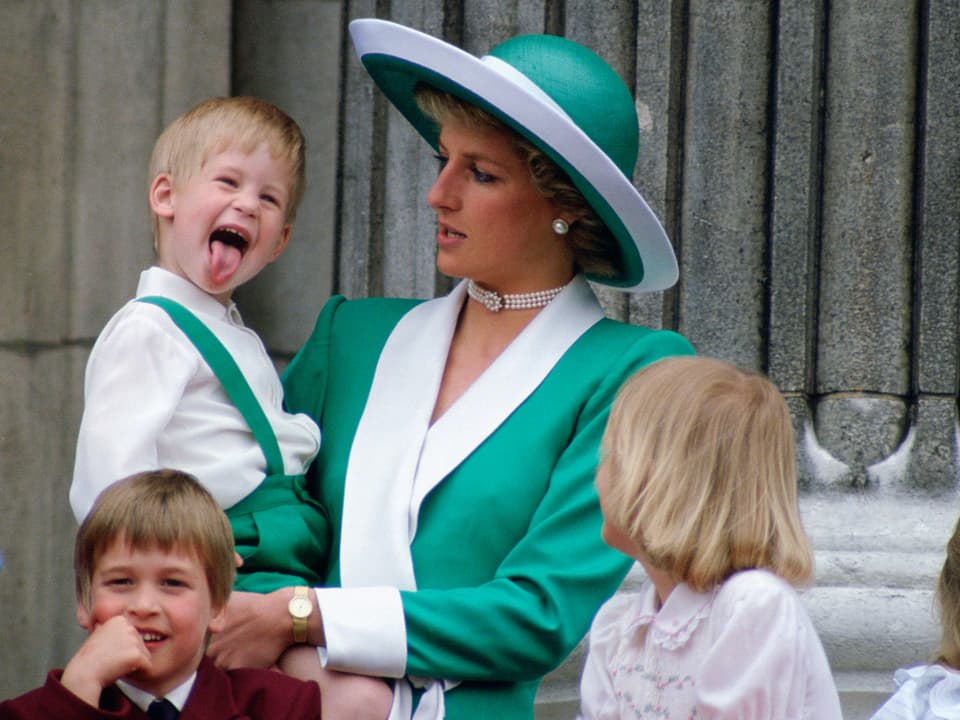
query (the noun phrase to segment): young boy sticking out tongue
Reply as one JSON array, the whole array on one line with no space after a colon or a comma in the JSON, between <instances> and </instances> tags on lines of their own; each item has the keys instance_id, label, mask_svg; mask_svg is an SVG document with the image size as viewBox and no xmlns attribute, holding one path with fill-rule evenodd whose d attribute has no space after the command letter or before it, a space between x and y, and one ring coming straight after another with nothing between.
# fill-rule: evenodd
<instances>
[{"instance_id":1,"label":"young boy sticking out tongue","mask_svg":"<svg viewBox=\"0 0 960 720\"><path fill-rule=\"evenodd\" d=\"M101 332L89 357L85 379L85 402L69 499L78 521L84 519L103 488L133 473L172 467L197 477L228 515L242 562L234 590L264 593L295 586L301 603L312 602L308 589L322 584L329 552L329 526L326 511L307 494L304 473L319 450L320 430L308 416L284 411L282 384L260 338L243 324L232 293L279 257L287 245L304 184L304 140L298 125L277 107L256 98L236 97L206 100L174 121L156 141L150 165L149 202L153 217L156 265L142 272L135 298L122 307ZM282 669L318 680L325 692L324 718L336 717L340 687L350 706L343 716L385 718L393 695L384 681L322 672L316 651L300 644L279 661ZM303 618L291 612L291 636L298 643ZM328 692L323 682L330 676L346 682Z\"/></svg>"}]
</instances>

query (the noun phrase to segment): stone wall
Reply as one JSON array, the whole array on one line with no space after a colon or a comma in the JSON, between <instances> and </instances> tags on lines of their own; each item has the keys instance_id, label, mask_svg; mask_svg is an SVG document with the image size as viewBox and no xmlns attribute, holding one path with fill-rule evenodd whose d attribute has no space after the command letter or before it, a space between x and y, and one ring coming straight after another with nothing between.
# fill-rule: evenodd
<instances>
[{"instance_id":1,"label":"stone wall","mask_svg":"<svg viewBox=\"0 0 960 720\"><path fill-rule=\"evenodd\" d=\"M307 197L288 252L237 298L247 319L263 334L281 366L306 336L319 303L331 293L430 297L450 287L434 270L431 242L434 218L424 199L436 170L429 149L375 91L345 38L345 23L353 17L384 16L448 38L479 54L514 33L548 31L582 41L607 59L636 91L642 149L634 179L668 229L680 259L681 281L672 291L637 297L600 293L610 316L680 330L700 351L767 372L787 396L796 419L805 519L817 552L818 582L805 596L838 677L848 718L864 718L889 691L892 668L924 661L936 642L930 593L957 513L957 412L960 318L960 4L954 0L668 0L352 0L0 0L0 197L9 217L0 252L0 467L4 469L0 499L0 639L0 698L37 686L49 666L62 665L81 637L73 622L70 548L75 527L66 500L87 352L104 321L133 291L138 271L152 260L145 196L147 154L165 122L208 94L253 93L279 103L303 124L310 146ZM544 683L537 717L572 717L580 658L577 653Z\"/></svg>"}]
</instances>

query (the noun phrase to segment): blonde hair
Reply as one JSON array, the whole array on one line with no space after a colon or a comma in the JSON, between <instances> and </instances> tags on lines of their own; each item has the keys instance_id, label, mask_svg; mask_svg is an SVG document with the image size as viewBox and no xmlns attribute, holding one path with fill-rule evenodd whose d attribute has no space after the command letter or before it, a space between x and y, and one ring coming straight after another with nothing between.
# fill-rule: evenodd
<instances>
[{"instance_id":1,"label":"blonde hair","mask_svg":"<svg viewBox=\"0 0 960 720\"><path fill-rule=\"evenodd\" d=\"M959 521L946 547L946 556L939 579L936 594L941 623L941 638L935 661L956 669L960 669L960 523Z\"/></svg>"},{"instance_id":2,"label":"blonde hair","mask_svg":"<svg viewBox=\"0 0 960 720\"><path fill-rule=\"evenodd\" d=\"M305 141L301 130L295 121L276 106L258 98L241 96L212 98L202 102L173 121L163 132L155 143L149 166L149 184L160 174L169 174L177 185L192 179L211 155L234 148L246 153L253 152L263 143L272 157L286 163L290 170L289 201L286 210L287 223L293 223L302 197L305 184Z\"/></svg>"},{"instance_id":3,"label":"blonde hair","mask_svg":"<svg viewBox=\"0 0 960 720\"><path fill-rule=\"evenodd\" d=\"M135 550L159 548L166 553L175 550L193 555L204 568L214 608L223 608L228 601L235 577L234 540L229 520L210 494L189 474L174 470L157 470L138 473L112 484L99 495L90 512L81 524L76 537L74 563L77 601L86 609L90 609L92 601L92 581L98 562L114 543L121 542Z\"/></svg>"},{"instance_id":4,"label":"blonde hair","mask_svg":"<svg viewBox=\"0 0 960 720\"><path fill-rule=\"evenodd\" d=\"M558 210L576 216L577 220L571 224L567 237L577 265L584 272L597 277L615 277L622 262L619 246L613 235L563 170L539 148L494 116L478 107L431 86L420 84L415 91L416 101L421 111L440 126L452 122L471 128L490 129L506 133L511 139L519 157L526 165L535 188L540 195L553 203Z\"/></svg>"},{"instance_id":5,"label":"blonde hair","mask_svg":"<svg viewBox=\"0 0 960 720\"><path fill-rule=\"evenodd\" d=\"M786 403L775 387L764 377L712 358L678 357L661 360L635 374L622 388L614 404L602 444L605 478L608 483L607 521L625 531L653 565L702 592L721 583L738 570L764 567L797 586L811 581L813 572L812 552L799 515L792 424Z\"/></svg>"}]
</instances>

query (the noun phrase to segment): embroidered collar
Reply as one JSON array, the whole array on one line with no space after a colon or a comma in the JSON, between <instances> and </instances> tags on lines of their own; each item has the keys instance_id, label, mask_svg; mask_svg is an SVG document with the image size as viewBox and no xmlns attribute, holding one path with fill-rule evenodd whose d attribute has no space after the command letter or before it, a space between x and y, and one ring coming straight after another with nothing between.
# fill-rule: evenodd
<instances>
[{"instance_id":1,"label":"embroidered collar","mask_svg":"<svg viewBox=\"0 0 960 720\"><path fill-rule=\"evenodd\" d=\"M662 607L658 611L656 591L652 582L648 582L644 589L639 607L629 630L634 632L645 626L649 626L648 637L655 644L670 650L676 650L686 644L703 619L709 616L717 591L716 587L704 594L696 592L684 583L678 584L671 593Z\"/></svg>"}]
</instances>

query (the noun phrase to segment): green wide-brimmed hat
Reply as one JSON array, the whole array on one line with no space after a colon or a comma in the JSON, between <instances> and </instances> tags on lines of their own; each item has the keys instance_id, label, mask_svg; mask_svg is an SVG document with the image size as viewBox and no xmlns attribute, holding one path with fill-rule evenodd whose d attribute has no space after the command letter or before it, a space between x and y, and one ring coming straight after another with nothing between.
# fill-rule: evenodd
<instances>
[{"instance_id":1,"label":"green wide-brimmed hat","mask_svg":"<svg viewBox=\"0 0 960 720\"><path fill-rule=\"evenodd\" d=\"M428 84L486 110L538 147L563 169L616 238L622 254L619 272L615 277L587 277L596 282L631 292L663 290L675 284L678 276L676 257L662 226L631 181L638 150L638 123L632 95L615 71L593 52L572 40L550 35L519 35L493 48L488 55L480 59L446 42L407 27L384 20L362 19L351 22L349 27L358 58L387 97L434 149L438 146L439 126L419 110L413 93L418 82Z\"/></svg>"}]
</instances>

